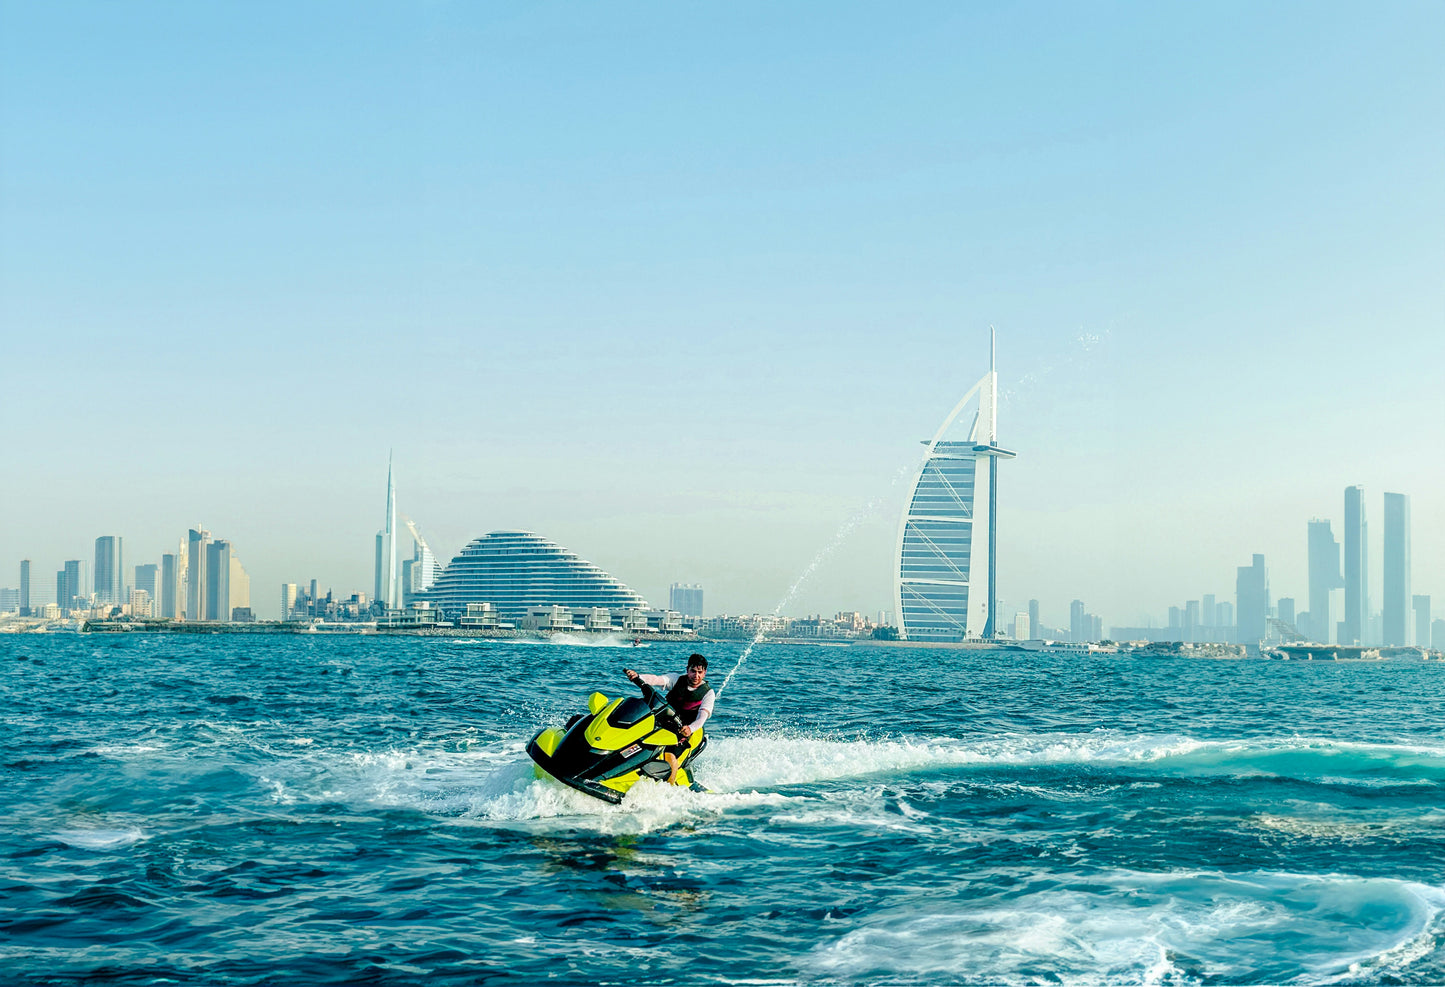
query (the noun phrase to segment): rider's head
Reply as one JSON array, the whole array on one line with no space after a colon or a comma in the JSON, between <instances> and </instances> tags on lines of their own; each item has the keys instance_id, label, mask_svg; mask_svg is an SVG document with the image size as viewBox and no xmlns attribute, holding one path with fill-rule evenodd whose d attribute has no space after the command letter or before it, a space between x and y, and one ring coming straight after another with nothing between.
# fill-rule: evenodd
<instances>
[{"instance_id":1,"label":"rider's head","mask_svg":"<svg viewBox=\"0 0 1445 987\"><path fill-rule=\"evenodd\" d=\"M687 665L687 676L690 683L693 687L698 686L706 676L707 660L702 654L694 653L689 657Z\"/></svg>"},{"instance_id":2,"label":"rider's head","mask_svg":"<svg viewBox=\"0 0 1445 987\"><path fill-rule=\"evenodd\" d=\"M702 654L694 653L689 658L687 664L687 668L699 667L706 671L708 664L707 659Z\"/></svg>"}]
</instances>

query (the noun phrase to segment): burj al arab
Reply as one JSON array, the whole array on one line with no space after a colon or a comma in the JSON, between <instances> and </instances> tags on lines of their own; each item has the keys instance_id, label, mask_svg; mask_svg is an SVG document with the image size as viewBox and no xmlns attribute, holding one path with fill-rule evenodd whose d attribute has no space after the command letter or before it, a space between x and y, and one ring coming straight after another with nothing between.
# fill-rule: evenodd
<instances>
[{"instance_id":1,"label":"burj al arab","mask_svg":"<svg viewBox=\"0 0 1445 987\"><path fill-rule=\"evenodd\" d=\"M911 488L899 527L895 576L895 605L901 638L921 642L952 642L993 639L996 631L997 565L997 480L999 459L1013 459L1016 454L997 445L997 398L996 343L992 338L990 367L945 418L930 441Z\"/></svg>"}]
</instances>

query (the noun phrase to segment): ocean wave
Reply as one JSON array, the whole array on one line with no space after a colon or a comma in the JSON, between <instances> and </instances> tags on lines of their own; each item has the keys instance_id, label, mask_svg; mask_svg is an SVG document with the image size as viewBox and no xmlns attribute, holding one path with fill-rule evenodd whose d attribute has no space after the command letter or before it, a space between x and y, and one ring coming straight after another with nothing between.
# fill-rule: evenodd
<instances>
[{"instance_id":1,"label":"ocean wave","mask_svg":"<svg viewBox=\"0 0 1445 987\"><path fill-rule=\"evenodd\" d=\"M1361 809L1344 816L1327 806L1298 806L1290 813L1281 807L1272 812L1260 813L1247 821L1246 826L1266 834L1307 841L1326 840L1347 843L1361 843L1385 840L1415 840L1425 833L1433 833L1437 839L1445 836L1445 815L1438 813L1413 813L1403 818L1398 816L1374 817Z\"/></svg>"},{"instance_id":2,"label":"ocean wave","mask_svg":"<svg viewBox=\"0 0 1445 987\"><path fill-rule=\"evenodd\" d=\"M62 830L43 835L42 839L63 843L73 848L98 851L117 849L134 844L148 838L146 832L136 826L117 829L80 829Z\"/></svg>"},{"instance_id":3,"label":"ocean wave","mask_svg":"<svg viewBox=\"0 0 1445 987\"><path fill-rule=\"evenodd\" d=\"M858 777L963 768L1072 766L1134 769L1160 775L1289 778L1318 784L1370 788L1430 785L1445 783L1445 749L1408 745L1377 744L1292 737L1239 740L1203 740L1176 734L1135 734L1103 730L1086 733L1012 734L981 738L846 740L772 734L719 737L710 743L707 766L710 784L729 790L823 782Z\"/></svg>"},{"instance_id":4,"label":"ocean wave","mask_svg":"<svg viewBox=\"0 0 1445 987\"><path fill-rule=\"evenodd\" d=\"M836 740L804 735L793 736L774 734L716 738L710 742L707 765L709 784L726 790L794 785L874 775L926 771L939 768L1000 765L1133 764L1155 762L1200 748L1202 742L1186 737L1170 735L1132 735L1104 731L1088 734L1013 735L979 739Z\"/></svg>"},{"instance_id":5,"label":"ocean wave","mask_svg":"<svg viewBox=\"0 0 1445 987\"><path fill-rule=\"evenodd\" d=\"M546 778L538 778L519 741L463 751L400 749L330 755L325 752L270 765L256 775L277 804L338 803L361 808L413 809L465 825L517 824L545 828L561 825L586 828L605 833L640 833L706 816L713 817L737 808L785 801L782 796L757 792L702 793L645 780L635 785L621 805L611 805Z\"/></svg>"},{"instance_id":6,"label":"ocean wave","mask_svg":"<svg viewBox=\"0 0 1445 987\"><path fill-rule=\"evenodd\" d=\"M517 645L563 646L590 648L650 648L652 644L641 642L634 644L634 638L622 635L606 633L600 634L570 633L562 632L551 634L543 638L523 638L509 639L507 643Z\"/></svg>"},{"instance_id":7,"label":"ocean wave","mask_svg":"<svg viewBox=\"0 0 1445 987\"><path fill-rule=\"evenodd\" d=\"M964 903L942 900L922 902L873 915L812 952L807 963L813 973L850 979L909 976L972 983L1167 983L1190 982L1279 983L1343 978L1366 967L1387 963L1397 970L1430 955L1445 899L1445 889L1394 879L1279 873L1176 872L1163 874L1118 871L1107 874L1037 880L1020 891Z\"/></svg>"},{"instance_id":8,"label":"ocean wave","mask_svg":"<svg viewBox=\"0 0 1445 987\"><path fill-rule=\"evenodd\" d=\"M697 777L710 791L711 811L760 804L756 795L809 785L906 780L919 785L957 785L959 772L981 769L1072 766L1125 770L1159 776L1289 777L1331 785L1435 784L1434 775L1445 771L1445 759L1428 749L1289 738L1248 741L1206 741L1184 736L1097 731L1084 734L1005 735L971 739L829 739L812 735L754 734L714 737L697 765ZM275 748L265 763L246 767L281 803L318 802L405 807L436 814L499 822L590 816L611 807L548 779L537 780L519 739L466 744L462 749L391 749L339 753L301 742ZM1056 800L1072 793L1040 789L1025 776L1000 779L995 775L979 784L1023 788ZM820 823L843 810L796 809L774 820L782 824ZM927 820L900 810L880 815L876 825L886 828L928 827ZM1290 824L1283 813L1256 819L1255 825L1284 832ZM624 814L644 798L645 784L624 800ZM669 808L678 819L692 811L685 799ZM720 795L748 797L742 800L719 800ZM1095 797L1094 787L1076 798Z\"/></svg>"}]
</instances>

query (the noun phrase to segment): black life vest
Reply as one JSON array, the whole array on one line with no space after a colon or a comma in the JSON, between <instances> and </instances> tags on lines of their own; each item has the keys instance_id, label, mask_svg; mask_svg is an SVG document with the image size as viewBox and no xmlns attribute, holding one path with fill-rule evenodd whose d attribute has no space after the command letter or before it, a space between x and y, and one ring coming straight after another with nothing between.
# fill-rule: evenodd
<instances>
[{"instance_id":1,"label":"black life vest","mask_svg":"<svg viewBox=\"0 0 1445 987\"><path fill-rule=\"evenodd\" d=\"M673 685L667 694L667 701L678 714L684 725L689 725L697 718L703 699L711 689L709 683L704 679L696 689L689 688L685 675Z\"/></svg>"}]
</instances>

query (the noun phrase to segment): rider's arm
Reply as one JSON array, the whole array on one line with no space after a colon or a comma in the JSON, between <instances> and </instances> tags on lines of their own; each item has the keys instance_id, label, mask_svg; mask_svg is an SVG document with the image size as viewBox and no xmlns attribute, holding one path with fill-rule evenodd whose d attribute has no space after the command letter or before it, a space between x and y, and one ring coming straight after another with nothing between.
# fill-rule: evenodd
<instances>
[{"instance_id":1,"label":"rider's arm","mask_svg":"<svg viewBox=\"0 0 1445 987\"><path fill-rule=\"evenodd\" d=\"M701 729L713 710L716 693L710 688L702 699L697 715L691 723L689 732Z\"/></svg>"},{"instance_id":2,"label":"rider's arm","mask_svg":"<svg viewBox=\"0 0 1445 987\"><path fill-rule=\"evenodd\" d=\"M676 674L657 675L639 674L637 680L646 683L655 687L661 687L669 689L674 685L680 677Z\"/></svg>"}]
</instances>

